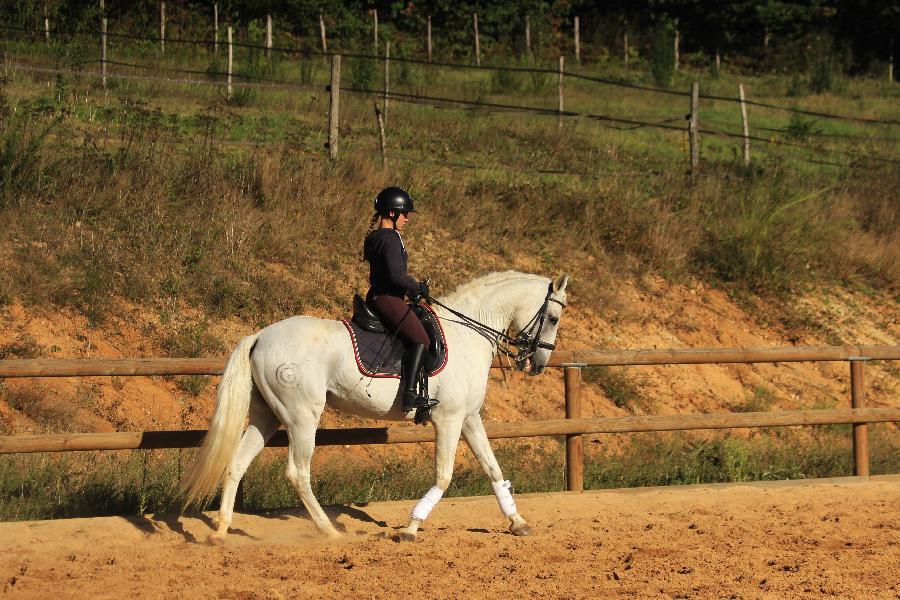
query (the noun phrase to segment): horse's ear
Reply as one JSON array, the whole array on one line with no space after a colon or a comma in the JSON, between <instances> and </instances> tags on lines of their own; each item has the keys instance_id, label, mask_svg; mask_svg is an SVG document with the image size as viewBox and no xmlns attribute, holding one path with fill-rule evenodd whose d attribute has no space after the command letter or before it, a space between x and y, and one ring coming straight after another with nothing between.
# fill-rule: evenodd
<instances>
[{"instance_id":1,"label":"horse's ear","mask_svg":"<svg viewBox=\"0 0 900 600\"><path fill-rule=\"evenodd\" d=\"M553 280L552 284L554 293L558 293L564 290L568 283L570 276L568 273L566 273L559 276Z\"/></svg>"}]
</instances>

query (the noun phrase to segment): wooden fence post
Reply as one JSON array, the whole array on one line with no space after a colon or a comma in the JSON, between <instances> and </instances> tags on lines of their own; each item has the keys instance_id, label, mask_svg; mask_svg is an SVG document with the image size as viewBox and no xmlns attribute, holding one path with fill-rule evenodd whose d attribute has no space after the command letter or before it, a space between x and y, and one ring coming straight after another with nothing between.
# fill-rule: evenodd
<instances>
[{"instance_id":1,"label":"wooden fence post","mask_svg":"<svg viewBox=\"0 0 900 600\"><path fill-rule=\"evenodd\" d=\"M894 79L894 39L892 35L890 38L889 56L888 67L888 81L893 83Z\"/></svg>"},{"instance_id":2,"label":"wooden fence post","mask_svg":"<svg viewBox=\"0 0 900 600\"><path fill-rule=\"evenodd\" d=\"M385 49L384 72L384 86L383 109L383 118L386 123L389 99L389 90L390 80L389 75L390 53L390 41L386 41Z\"/></svg>"},{"instance_id":3,"label":"wooden fence post","mask_svg":"<svg viewBox=\"0 0 900 600\"><path fill-rule=\"evenodd\" d=\"M480 66L480 44L478 28L478 17L477 13L473 13L473 18L474 40L475 44L476 66Z\"/></svg>"},{"instance_id":4,"label":"wooden fence post","mask_svg":"<svg viewBox=\"0 0 900 600\"><path fill-rule=\"evenodd\" d=\"M100 62L101 66L102 88L107 89L107 47L106 43L107 35L107 18L104 16L101 20L101 58Z\"/></svg>"},{"instance_id":5,"label":"wooden fence post","mask_svg":"<svg viewBox=\"0 0 900 600\"><path fill-rule=\"evenodd\" d=\"M580 492L584 491L584 468L583 439L581 435L566 435L566 478L567 490ZM564 370L565 398L565 410L567 419L581 418L581 397L580 393L581 377L581 367L575 366L567 366Z\"/></svg>"},{"instance_id":6,"label":"wooden fence post","mask_svg":"<svg viewBox=\"0 0 900 600\"><path fill-rule=\"evenodd\" d=\"M629 63L629 47L628 34L627 29L626 30L623 35L623 45L624 65L627 70ZM627 21L624 25L627 27Z\"/></svg>"},{"instance_id":7,"label":"wooden fence post","mask_svg":"<svg viewBox=\"0 0 900 600\"><path fill-rule=\"evenodd\" d=\"M750 143L748 117L743 84L739 84L739 93L743 132L743 156L745 165L750 166Z\"/></svg>"},{"instance_id":8,"label":"wooden fence post","mask_svg":"<svg viewBox=\"0 0 900 600\"><path fill-rule=\"evenodd\" d=\"M853 433L854 475L864 477L869 477L869 458L867 428L867 424L853 424ZM850 360L851 388L851 402L854 409L865 407L864 370L864 360Z\"/></svg>"},{"instance_id":9,"label":"wooden fence post","mask_svg":"<svg viewBox=\"0 0 900 600\"><path fill-rule=\"evenodd\" d=\"M525 30L526 52L530 55L531 53L531 34L530 19L530 15L526 15L525 26Z\"/></svg>"},{"instance_id":10,"label":"wooden fence post","mask_svg":"<svg viewBox=\"0 0 900 600\"><path fill-rule=\"evenodd\" d=\"M336 54L332 56L331 63L330 106L328 127L329 131L328 145L330 158L335 160L338 156L339 128L339 104L340 82L340 72L341 56Z\"/></svg>"},{"instance_id":11,"label":"wooden fence post","mask_svg":"<svg viewBox=\"0 0 900 600\"><path fill-rule=\"evenodd\" d=\"M227 44L228 48L227 55L227 98L230 100L233 94L232 83L233 55L233 32L232 27L229 23L227 30Z\"/></svg>"},{"instance_id":12,"label":"wooden fence post","mask_svg":"<svg viewBox=\"0 0 900 600\"><path fill-rule=\"evenodd\" d=\"M272 18L271 14L267 14L266 19L266 28L265 41L266 55L267 59L271 59L272 50L273 46L273 25Z\"/></svg>"},{"instance_id":13,"label":"wooden fence post","mask_svg":"<svg viewBox=\"0 0 900 600\"><path fill-rule=\"evenodd\" d=\"M378 106L377 102L373 102L376 118L376 122L379 135L381 159L382 168L384 168L386 164L386 150L385 129L383 116Z\"/></svg>"},{"instance_id":14,"label":"wooden fence post","mask_svg":"<svg viewBox=\"0 0 900 600\"><path fill-rule=\"evenodd\" d=\"M44 21L45 37L45 41L49 46L50 42L50 35L49 16L49 12L47 3L45 0L43 11Z\"/></svg>"},{"instance_id":15,"label":"wooden fence post","mask_svg":"<svg viewBox=\"0 0 900 600\"><path fill-rule=\"evenodd\" d=\"M691 108L689 126L690 154L690 172L691 176L696 175L699 163L699 138L698 134L699 128L699 82L692 82L691 101Z\"/></svg>"},{"instance_id":16,"label":"wooden fence post","mask_svg":"<svg viewBox=\"0 0 900 600\"><path fill-rule=\"evenodd\" d=\"M564 109L563 86L564 64L564 57L559 55L558 68L558 131L561 131L562 127L562 113Z\"/></svg>"},{"instance_id":17,"label":"wooden fence post","mask_svg":"<svg viewBox=\"0 0 900 600\"><path fill-rule=\"evenodd\" d=\"M165 27L166 23L165 8L165 3L163 0L160 4L160 34L161 50L164 54L165 50Z\"/></svg>"},{"instance_id":18,"label":"wooden fence post","mask_svg":"<svg viewBox=\"0 0 900 600\"><path fill-rule=\"evenodd\" d=\"M575 15L574 20L574 33L575 55L576 61L578 65L581 65L580 48L580 36L579 17Z\"/></svg>"},{"instance_id":19,"label":"wooden fence post","mask_svg":"<svg viewBox=\"0 0 900 600\"><path fill-rule=\"evenodd\" d=\"M675 20L674 43L674 70L676 73L679 69L680 59L680 39L679 20L677 19Z\"/></svg>"},{"instance_id":20,"label":"wooden fence post","mask_svg":"<svg viewBox=\"0 0 900 600\"><path fill-rule=\"evenodd\" d=\"M327 53L326 31L323 14L320 11L319 19L321 40L322 50L323 54Z\"/></svg>"},{"instance_id":21,"label":"wooden fence post","mask_svg":"<svg viewBox=\"0 0 900 600\"><path fill-rule=\"evenodd\" d=\"M432 34L431 15L428 15L427 20L427 58L428 62L432 62Z\"/></svg>"},{"instance_id":22,"label":"wooden fence post","mask_svg":"<svg viewBox=\"0 0 900 600\"><path fill-rule=\"evenodd\" d=\"M214 3L213 7L214 25L214 54L217 54L218 50L218 29L219 31L218 22L218 3Z\"/></svg>"},{"instance_id":23,"label":"wooden fence post","mask_svg":"<svg viewBox=\"0 0 900 600\"><path fill-rule=\"evenodd\" d=\"M376 8L372 10L374 26L374 53L377 54L378 52L378 47L379 43L378 36L378 12Z\"/></svg>"}]
</instances>

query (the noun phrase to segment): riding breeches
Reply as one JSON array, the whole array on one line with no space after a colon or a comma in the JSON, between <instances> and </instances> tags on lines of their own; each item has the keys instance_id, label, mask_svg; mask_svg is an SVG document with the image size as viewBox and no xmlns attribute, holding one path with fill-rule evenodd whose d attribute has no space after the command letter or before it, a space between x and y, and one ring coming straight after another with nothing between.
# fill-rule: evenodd
<instances>
[{"instance_id":1,"label":"riding breeches","mask_svg":"<svg viewBox=\"0 0 900 600\"><path fill-rule=\"evenodd\" d=\"M430 345L430 340L419 318L412 310L409 304L405 303L401 298L385 294L371 297L368 303L381 319L383 323L392 333L396 332L407 344L422 344L427 350Z\"/></svg>"}]
</instances>

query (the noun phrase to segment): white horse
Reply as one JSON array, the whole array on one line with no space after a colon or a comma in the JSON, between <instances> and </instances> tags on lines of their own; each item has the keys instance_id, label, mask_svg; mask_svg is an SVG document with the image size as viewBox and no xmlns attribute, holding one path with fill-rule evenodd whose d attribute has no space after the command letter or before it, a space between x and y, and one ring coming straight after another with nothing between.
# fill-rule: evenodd
<instances>
[{"instance_id":1,"label":"white horse","mask_svg":"<svg viewBox=\"0 0 900 600\"><path fill-rule=\"evenodd\" d=\"M282 423L289 438L287 474L319 531L328 536L339 535L315 497L310 486L310 466L318 423L326 406L353 414L376 419L405 420L413 416L401 411L402 398L397 379L364 378L358 370L347 329L338 321L301 316L285 319L241 340L229 359L218 388L216 407L204 442L181 484L186 504L205 502L223 485L217 528L208 541L222 544L230 526L237 486L249 465ZM529 535L530 527L520 515L491 448L479 413L486 393L488 374L498 343L466 326L446 309L435 308L446 337L449 359L445 368L429 380L429 394L440 401L430 416L435 429L436 483L412 510L409 524L399 533L402 540L414 540L421 523L425 520L450 484L460 433L490 478L503 514L509 519L512 534ZM517 361L518 368L534 376L544 369L552 351L569 276L565 275L552 279L509 271L484 276L465 284L439 302L498 331L519 331L529 338L532 355ZM240 435L249 412L249 426Z\"/></svg>"}]
</instances>

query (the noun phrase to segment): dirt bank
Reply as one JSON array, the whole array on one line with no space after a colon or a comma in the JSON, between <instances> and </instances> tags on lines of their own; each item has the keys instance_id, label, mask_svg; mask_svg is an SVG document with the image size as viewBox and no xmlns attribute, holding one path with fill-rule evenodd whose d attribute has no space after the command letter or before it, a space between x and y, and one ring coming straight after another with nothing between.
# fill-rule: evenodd
<instances>
[{"instance_id":1,"label":"dirt bank","mask_svg":"<svg viewBox=\"0 0 900 600\"><path fill-rule=\"evenodd\" d=\"M519 497L519 508L536 530L532 537L518 538L508 535L494 498L447 499L438 506L416 544L393 542L394 529L405 522L413 502L394 502L329 509L332 517L345 531L344 539L332 543L316 539L311 522L301 514L237 515L234 532L223 548L202 544L210 530L209 519L168 516L137 518L100 518L0 524L0 584L4 597L21 598L219 597L225 598L359 597L396 598L520 597L569 598L621 596L644 598L798 598L832 596L847 598L899 598L900 590L900 476L884 476L865 483L849 479L588 492L584 494L537 494Z\"/></svg>"}]
</instances>

